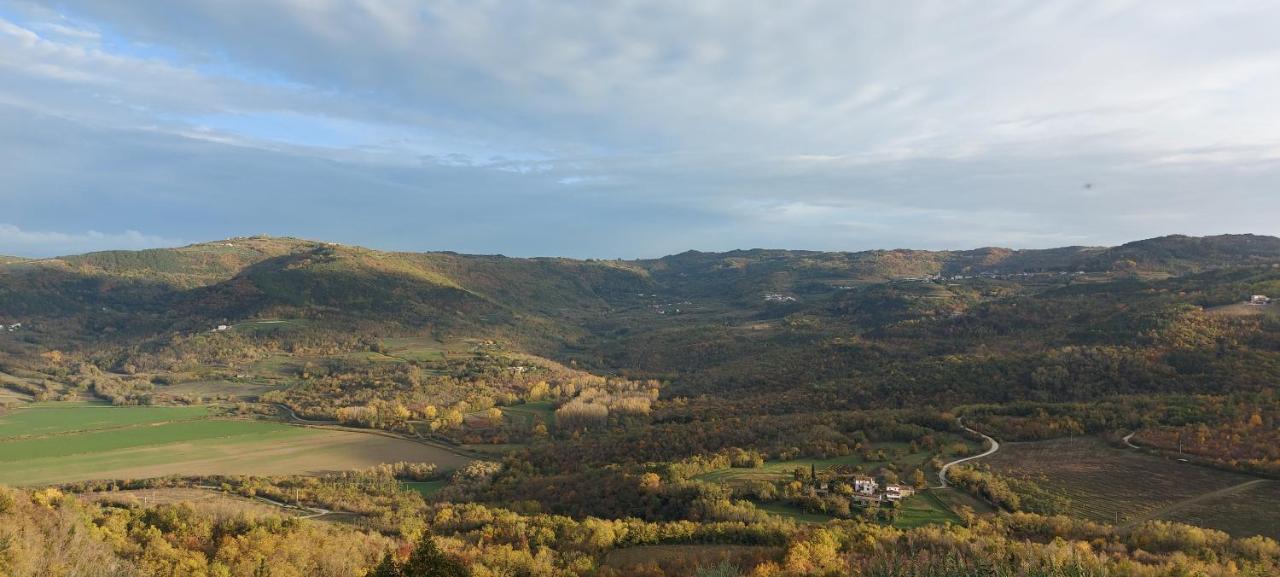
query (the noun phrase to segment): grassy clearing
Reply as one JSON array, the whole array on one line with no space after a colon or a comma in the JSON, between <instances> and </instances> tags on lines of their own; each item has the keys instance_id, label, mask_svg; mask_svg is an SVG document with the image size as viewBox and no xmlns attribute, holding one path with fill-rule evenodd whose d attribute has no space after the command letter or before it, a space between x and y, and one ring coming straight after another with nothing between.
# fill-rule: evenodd
<instances>
[{"instance_id":1,"label":"grassy clearing","mask_svg":"<svg viewBox=\"0 0 1280 577\"><path fill-rule=\"evenodd\" d=\"M541 422L550 428L554 423L554 413L557 405L552 401L537 401L506 407L502 407L503 412L509 418L514 419L518 418L524 420L531 425L537 422Z\"/></svg>"},{"instance_id":2,"label":"grassy clearing","mask_svg":"<svg viewBox=\"0 0 1280 577\"><path fill-rule=\"evenodd\" d=\"M408 337L406 338L393 338L385 339L381 342L389 355L408 361L423 362L442 362L446 360L446 353L448 349L444 343L429 337Z\"/></svg>"},{"instance_id":3,"label":"grassy clearing","mask_svg":"<svg viewBox=\"0 0 1280 577\"><path fill-rule=\"evenodd\" d=\"M425 481L405 482L401 483L408 489L416 491L424 497L430 497L448 485L448 480L434 480L432 481Z\"/></svg>"},{"instance_id":4,"label":"grassy clearing","mask_svg":"<svg viewBox=\"0 0 1280 577\"><path fill-rule=\"evenodd\" d=\"M930 490L905 499L899 509L899 515L893 526L901 528L913 528L933 524L960 523L961 519L952 511L948 505Z\"/></svg>"},{"instance_id":5,"label":"grassy clearing","mask_svg":"<svg viewBox=\"0 0 1280 577\"><path fill-rule=\"evenodd\" d=\"M240 322L232 326L232 329L241 332L257 334L271 333L291 329L305 327L312 322L306 319L259 319Z\"/></svg>"},{"instance_id":6,"label":"grassy clearing","mask_svg":"<svg viewBox=\"0 0 1280 577\"><path fill-rule=\"evenodd\" d=\"M77 403L39 403L18 409L0 418L0 441L16 438L81 431L85 431L178 421L187 421L208 416L208 408L201 406L179 407L122 407ZM5 450L5 443L0 443L0 454Z\"/></svg>"},{"instance_id":7,"label":"grassy clearing","mask_svg":"<svg viewBox=\"0 0 1280 577\"><path fill-rule=\"evenodd\" d=\"M969 494L951 487L943 489L934 488L929 490L929 494L943 503L950 511L957 511L961 507L967 507L976 513L981 514L993 513L997 510L988 503Z\"/></svg>"},{"instance_id":8,"label":"grassy clearing","mask_svg":"<svg viewBox=\"0 0 1280 577\"><path fill-rule=\"evenodd\" d=\"M999 452L983 461L1002 474L1032 479L1046 489L1067 497L1071 501L1069 513L1074 516L1101 522L1122 522L1190 498L1245 482L1253 477L1193 465L1132 450L1115 448L1096 438L1071 438L1027 443L1004 443Z\"/></svg>"},{"instance_id":9,"label":"grassy clearing","mask_svg":"<svg viewBox=\"0 0 1280 577\"><path fill-rule=\"evenodd\" d=\"M379 435L293 426L265 421L216 419L203 416L202 407L113 407L84 403L44 403L18 410L0 421L12 433L23 424L41 426L42 436L9 436L0 442L0 484L37 485L96 479L144 478L167 475L246 474L262 475L307 474L362 468L394 461L434 462L443 470L455 469L470 460L442 449ZM188 420L171 420L176 415ZM7 421L18 417L20 424Z\"/></svg>"}]
</instances>

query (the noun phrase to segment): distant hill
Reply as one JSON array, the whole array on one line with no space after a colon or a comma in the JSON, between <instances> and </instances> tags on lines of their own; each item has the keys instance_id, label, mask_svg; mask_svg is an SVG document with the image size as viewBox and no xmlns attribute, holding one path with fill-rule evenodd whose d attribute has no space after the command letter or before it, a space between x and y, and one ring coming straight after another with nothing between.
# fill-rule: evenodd
<instances>
[{"instance_id":1,"label":"distant hill","mask_svg":"<svg viewBox=\"0 0 1280 577\"><path fill-rule=\"evenodd\" d=\"M1072 247L1038 250L987 248L963 251L878 250L855 252L823 252L756 249L714 253L692 251L655 259L615 261L544 258L531 259L449 253L399 253L290 238L238 238L168 249L101 252L39 260L5 260L0 266L0 317L58 319L71 330L111 330L132 334L175 328L187 329L230 320L274 316L325 319L336 322L425 327L477 335L494 332L544 335L543 339L611 329L617 311L656 310L686 302L685 310L733 310L749 315L767 305L809 306L828 301L831 309L881 321L924 309L938 315L979 297L936 290L843 292L890 282L951 276L1088 273L1120 277L1139 273L1161 278L1236 266L1280 264L1280 238L1249 235L1203 237L1170 236L1134 242L1117 247Z\"/></svg>"}]
</instances>

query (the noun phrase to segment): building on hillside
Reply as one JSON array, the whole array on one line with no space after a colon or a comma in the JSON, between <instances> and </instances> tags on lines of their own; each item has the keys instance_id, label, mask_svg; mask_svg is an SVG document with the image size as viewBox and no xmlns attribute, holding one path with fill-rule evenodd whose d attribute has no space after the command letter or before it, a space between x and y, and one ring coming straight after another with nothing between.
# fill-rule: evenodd
<instances>
[{"instance_id":1,"label":"building on hillside","mask_svg":"<svg viewBox=\"0 0 1280 577\"><path fill-rule=\"evenodd\" d=\"M1249 303L1253 305L1265 305L1270 304L1271 300L1268 296L1264 295L1252 295L1250 299Z\"/></svg>"},{"instance_id":2,"label":"building on hillside","mask_svg":"<svg viewBox=\"0 0 1280 577\"><path fill-rule=\"evenodd\" d=\"M906 485L896 484L890 484L885 486L885 499L892 501L898 501L906 497L913 495L915 491L912 487Z\"/></svg>"},{"instance_id":3,"label":"building on hillside","mask_svg":"<svg viewBox=\"0 0 1280 577\"><path fill-rule=\"evenodd\" d=\"M871 495L875 493L878 487L878 484L873 477L866 476L859 476L854 478L854 489L856 493L864 495Z\"/></svg>"}]
</instances>

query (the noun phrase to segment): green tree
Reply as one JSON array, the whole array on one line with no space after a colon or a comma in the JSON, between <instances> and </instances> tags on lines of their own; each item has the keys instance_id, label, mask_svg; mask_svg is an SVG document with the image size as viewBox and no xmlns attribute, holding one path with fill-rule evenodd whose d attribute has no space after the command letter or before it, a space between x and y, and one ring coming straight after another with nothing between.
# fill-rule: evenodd
<instances>
[{"instance_id":1,"label":"green tree","mask_svg":"<svg viewBox=\"0 0 1280 577\"><path fill-rule=\"evenodd\" d=\"M401 564L396 563L390 553L386 554L370 575L370 577L466 577L469 573L462 564L444 554L436 545L432 536L428 534L424 534L407 560Z\"/></svg>"}]
</instances>

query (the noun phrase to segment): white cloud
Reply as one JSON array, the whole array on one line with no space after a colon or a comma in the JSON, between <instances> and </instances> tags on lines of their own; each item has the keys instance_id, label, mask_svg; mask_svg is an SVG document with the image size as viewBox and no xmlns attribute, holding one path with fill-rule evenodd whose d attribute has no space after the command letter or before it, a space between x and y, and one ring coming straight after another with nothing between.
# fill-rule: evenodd
<instances>
[{"instance_id":1,"label":"white cloud","mask_svg":"<svg viewBox=\"0 0 1280 577\"><path fill-rule=\"evenodd\" d=\"M144 234L137 231L129 230L117 233L104 233L92 230L81 233L73 233L42 231L27 231L15 225L0 223L0 254L16 256L45 257L113 249L140 249L177 246L183 243L179 240Z\"/></svg>"},{"instance_id":2,"label":"white cloud","mask_svg":"<svg viewBox=\"0 0 1280 577\"><path fill-rule=\"evenodd\" d=\"M390 0L105 2L0 0L0 164L0 195L9 221L47 230L92 229L103 215L119 226L194 239L266 231L412 248L609 256L767 245L804 248L953 247L993 244L1105 243L1170 232L1277 231L1264 214L1280 212L1280 126L1272 109L1280 97L1280 51L1271 29L1280 5L1262 0L1170 5L1156 0L1079 2L1020 0L993 5L942 0L905 3L661 1L614 4L589 1Z\"/></svg>"}]
</instances>

